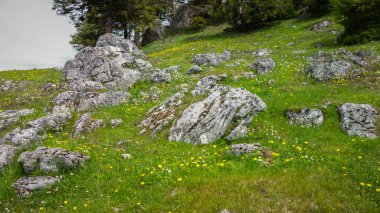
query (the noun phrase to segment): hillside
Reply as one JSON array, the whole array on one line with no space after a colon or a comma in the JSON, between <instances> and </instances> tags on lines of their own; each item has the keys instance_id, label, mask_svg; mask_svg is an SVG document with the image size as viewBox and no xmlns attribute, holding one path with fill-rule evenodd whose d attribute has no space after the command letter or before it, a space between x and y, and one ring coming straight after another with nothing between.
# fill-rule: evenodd
<instances>
[{"instance_id":1,"label":"hillside","mask_svg":"<svg viewBox=\"0 0 380 213\"><path fill-rule=\"evenodd\" d=\"M91 157L81 168L70 169L51 174L64 176L61 181L48 188L36 191L30 197L19 198L11 184L25 175L22 165L15 160L0 173L0 212L178 212L219 212L226 208L231 212L380 212L380 140L349 136L340 129L337 107L345 103L369 104L380 111L380 65L356 78L327 81L317 81L304 74L308 62L306 58L320 51L333 52L342 47L335 42L336 35L330 31L339 32L342 28L334 23L321 31L310 31L312 25L333 17L325 17L307 21L291 20L281 22L267 28L246 33L231 33L222 31L226 26L209 27L199 32L175 35L154 43L142 49L153 66L163 69L175 65L181 65L180 75L172 76L170 83L153 84L146 80L135 83L129 90L130 96L127 101L115 106L97 108L91 114L92 118L104 120L105 126L75 138L70 137L76 122L83 113L75 113L61 131L49 133L42 145L46 147L58 147L82 153ZM154 135L149 132L139 134L142 129L139 125L148 115L148 111L185 87L192 89L203 76L228 74L219 84L245 89L261 98L268 108L257 115L249 125L247 137L229 141L221 139L206 145L193 145L181 142L168 142L169 126ZM16 127L23 127L28 122L47 114L54 104L53 99L66 89L61 79L61 71L47 69L0 72L0 81L10 80L15 84L13 88L0 93L0 111L35 108L36 112L23 118L0 132L0 138ZM324 123L318 127L303 127L289 124L285 112L290 109L306 108L320 108L324 116ZM227 49L231 52L232 59L213 67L202 67L203 71L194 75L183 74L192 66L191 59L197 53L222 52ZM271 49L270 57L277 63L273 71L263 75L247 76L246 72L255 73L248 65L255 60L253 52L264 48ZM228 153L231 144L260 143L264 151L245 155L235 156ZM342 48L350 51L367 50L380 54L380 41ZM181 111L188 104L203 100L206 96L195 97L188 94L184 97ZM113 119L122 119L123 123L113 129L108 123ZM378 118L376 133L380 135L380 122ZM38 170L30 175L35 176L43 174ZM47 83L54 83L53 87L45 88ZM152 93L159 96L152 101Z\"/></svg>"}]
</instances>

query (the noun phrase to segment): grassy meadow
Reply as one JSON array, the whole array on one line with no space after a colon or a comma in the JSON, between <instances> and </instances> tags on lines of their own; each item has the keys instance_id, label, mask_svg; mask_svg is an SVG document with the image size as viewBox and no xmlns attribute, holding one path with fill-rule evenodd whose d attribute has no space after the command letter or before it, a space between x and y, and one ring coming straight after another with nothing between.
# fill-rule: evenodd
<instances>
[{"instance_id":1,"label":"grassy meadow","mask_svg":"<svg viewBox=\"0 0 380 213\"><path fill-rule=\"evenodd\" d=\"M143 48L149 60L156 67L162 68L181 64L183 74L191 67L191 57L198 53L232 51L232 60L213 68L204 67L200 75L181 75L172 79L171 83L154 85L163 91L159 100L152 101L149 97L141 96L142 92L150 94L151 82L139 82L130 89L131 97L129 101L118 106L98 109L92 113L92 118L102 118L108 124L111 119L121 118L125 122L116 128L106 127L72 140L70 134L78 115L60 133L50 133L42 145L78 151L91 157L84 167L51 175L63 175L62 181L52 187L38 191L28 198L18 198L11 184L24 175L22 168L17 162L0 173L0 212L219 212L225 208L233 212L380 212L380 138L373 140L346 136L339 128L339 118L336 107L347 102L370 104L380 110L380 67L357 78L330 82L316 82L305 75L306 57L313 55L319 50L334 51L342 47L335 42L336 35L332 35L330 31L341 31L340 25L334 25L324 32L313 32L309 28L313 24L332 17L302 21L294 19L278 23L266 28L246 33L223 32L225 25L209 27L199 32L174 35ZM208 145L193 146L185 143L167 142L168 128L157 135L139 134L139 124L150 108L159 104L168 97L181 89L181 84L188 84L191 89L202 76L225 73L229 76L222 84L244 88L260 96L269 108L260 114L251 122L248 138L233 141L233 143L259 143L272 153L269 157L258 153L234 158L226 152L230 145L222 139ZM0 137L17 126L24 126L26 122L45 114L51 109L54 97L62 90L58 88L49 92L41 91L47 83L60 83L60 72L53 69L0 72L0 79L28 82L22 87L10 92L0 92L0 110L31 108L37 109L38 113L23 119L17 124L0 133ZM284 114L287 109L298 109L303 107L321 108L325 116L325 123L319 128L307 128L290 125ZM255 60L251 52L266 47L273 51L271 55L277 65L272 73L251 79L241 78L234 80L233 76L253 71L247 65ZM373 42L368 44L344 47L349 50L366 49L380 53L380 42ZM131 159L121 159L123 153L131 153ZM189 104L193 99L188 93L184 101ZM292 52L306 50L301 55ZM226 66L238 61L234 66Z\"/></svg>"}]
</instances>

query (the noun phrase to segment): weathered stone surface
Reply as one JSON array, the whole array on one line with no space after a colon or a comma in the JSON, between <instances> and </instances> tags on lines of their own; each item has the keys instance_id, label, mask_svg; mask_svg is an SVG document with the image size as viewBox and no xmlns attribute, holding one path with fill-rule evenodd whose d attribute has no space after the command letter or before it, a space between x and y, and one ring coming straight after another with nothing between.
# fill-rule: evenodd
<instances>
[{"instance_id":1,"label":"weathered stone surface","mask_svg":"<svg viewBox=\"0 0 380 213\"><path fill-rule=\"evenodd\" d=\"M298 125L307 127L316 126L320 126L322 125L324 121L324 117L322 111L318 109L312 109L304 108L299 111L295 110L289 110L286 114L289 120L289 123L294 125Z\"/></svg>"},{"instance_id":2,"label":"weathered stone surface","mask_svg":"<svg viewBox=\"0 0 380 213\"><path fill-rule=\"evenodd\" d=\"M178 72L182 70L182 66L178 65L174 65L176 66L171 66L167 68L164 68L163 70L164 72L176 75L180 73Z\"/></svg>"},{"instance_id":3,"label":"weathered stone surface","mask_svg":"<svg viewBox=\"0 0 380 213\"><path fill-rule=\"evenodd\" d=\"M12 163L18 149L14 146L12 145L0 145L0 171L1 171L7 166Z\"/></svg>"},{"instance_id":4,"label":"weathered stone surface","mask_svg":"<svg viewBox=\"0 0 380 213\"><path fill-rule=\"evenodd\" d=\"M145 131L150 130L154 132L154 133L159 131L161 130L171 122L175 117L175 113L177 112L178 108L182 103L182 99L187 91L187 89L184 89L170 97L164 101L161 105L154 107L148 111L148 117L140 123L140 126L144 128L140 133L144 133Z\"/></svg>"},{"instance_id":5,"label":"weathered stone surface","mask_svg":"<svg viewBox=\"0 0 380 213\"><path fill-rule=\"evenodd\" d=\"M40 128L31 128L25 129L17 128L3 136L4 137L0 139L0 144L11 144L14 146L19 147L28 148L34 144L38 144L39 143L47 137L46 132L44 129Z\"/></svg>"},{"instance_id":6,"label":"weathered stone surface","mask_svg":"<svg viewBox=\"0 0 380 213\"><path fill-rule=\"evenodd\" d=\"M3 81L5 82L0 82L1 83L0 87L0 91L1 90L6 92L12 90L16 88L16 84L12 81Z\"/></svg>"},{"instance_id":7,"label":"weathered stone surface","mask_svg":"<svg viewBox=\"0 0 380 213\"><path fill-rule=\"evenodd\" d=\"M243 89L238 89L225 86L220 86L215 90L205 99L197 103L191 105L186 109L184 111L181 116L172 126L169 133L169 141L182 141L194 144L207 144L223 137L224 136L234 138L234 132L236 128L248 125L256 114L266 109L266 104L257 96ZM229 127L233 127L230 130Z\"/></svg>"},{"instance_id":8,"label":"weathered stone surface","mask_svg":"<svg viewBox=\"0 0 380 213\"><path fill-rule=\"evenodd\" d=\"M155 69L157 70L152 70L148 75L148 77L151 81L153 83L166 83L171 82L171 78L170 73L167 72L163 70Z\"/></svg>"},{"instance_id":9,"label":"weathered stone surface","mask_svg":"<svg viewBox=\"0 0 380 213\"><path fill-rule=\"evenodd\" d=\"M256 151L261 151L262 149L261 145L258 143L254 143L252 144L235 144L230 147L229 152L236 156L253 153Z\"/></svg>"},{"instance_id":10,"label":"weathered stone surface","mask_svg":"<svg viewBox=\"0 0 380 213\"><path fill-rule=\"evenodd\" d=\"M371 138L377 138L376 131L375 133L376 127L376 122L380 113L372 106L368 104L362 104L346 103L338 107L338 109L340 116L340 127L342 131L351 136L355 136Z\"/></svg>"},{"instance_id":11,"label":"weathered stone surface","mask_svg":"<svg viewBox=\"0 0 380 213\"><path fill-rule=\"evenodd\" d=\"M331 26L331 22L327 20L322 21L321 23L317 23L312 26L311 29L312 31L316 31L316 32L325 30L325 28L326 28L330 26Z\"/></svg>"},{"instance_id":12,"label":"weathered stone surface","mask_svg":"<svg viewBox=\"0 0 380 213\"><path fill-rule=\"evenodd\" d=\"M231 59L231 53L227 50L222 53L214 53L198 54L193 57L192 62L199 66L215 66L223 62L228 61Z\"/></svg>"},{"instance_id":13,"label":"weathered stone surface","mask_svg":"<svg viewBox=\"0 0 380 213\"><path fill-rule=\"evenodd\" d=\"M9 110L2 112L0 112L0 130L2 130L18 122L20 119L22 117L30 115L36 112L36 110L34 109L23 109L21 110Z\"/></svg>"},{"instance_id":14,"label":"weathered stone surface","mask_svg":"<svg viewBox=\"0 0 380 213\"><path fill-rule=\"evenodd\" d=\"M193 65L185 74L191 75L189 74L195 74L201 72L203 69L197 65Z\"/></svg>"},{"instance_id":15,"label":"weathered stone surface","mask_svg":"<svg viewBox=\"0 0 380 213\"><path fill-rule=\"evenodd\" d=\"M217 88L219 80L220 82L221 80L222 79L217 76L213 75L209 76L207 76L202 78L199 82L197 82L196 86L191 93L194 95L202 95L207 94L211 92L215 89Z\"/></svg>"},{"instance_id":16,"label":"weathered stone surface","mask_svg":"<svg viewBox=\"0 0 380 213\"><path fill-rule=\"evenodd\" d=\"M320 51L315 55L310 58L310 62L307 67L306 73L313 78L320 81L325 81L335 79L348 78L357 77L361 73L366 71L372 68L372 66L380 62L380 57L371 52L367 51L358 51L353 53L344 49L340 49L337 51L332 53L328 53Z\"/></svg>"},{"instance_id":17,"label":"weathered stone surface","mask_svg":"<svg viewBox=\"0 0 380 213\"><path fill-rule=\"evenodd\" d=\"M123 120L121 119L112 119L110 122L111 127L113 127L113 128L118 126L122 124L123 122Z\"/></svg>"},{"instance_id":18,"label":"weathered stone surface","mask_svg":"<svg viewBox=\"0 0 380 213\"><path fill-rule=\"evenodd\" d=\"M274 69L276 64L275 63L272 58L257 58L256 61L250 64L250 68L257 70L258 73L260 74L264 74L269 72L273 70Z\"/></svg>"},{"instance_id":19,"label":"weathered stone surface","mask_svg":"<svg viewBox=\"0 0 380 213\"><path fill-rule=\"evenodd\" d=\"M125 39L117 36L111 33L107 33L99 37L97 43L96 42L96 47L104 47L111 46L120 48L123 52L126 52L135 55L140 56L144 55L138 48L134 42L128 39Z\"/></svg>"},{"instance_id":20,"label":"weathered stone surface","mask_svg":"<svg viewBox=\"0 0 380 213\"><path fill-rule=\"evenodd\" d=\"M70 82L69 86L70 90L81 92L97 91L98 90L104 89L104 87L101 83L93 81L82 79L78 79L80 80L75 80Z\"/></svg>"},{"instance_id":21,"label":"weathered stone surface","mask_svg":"<svg viewBox=\"0 0 380 213\"><path fill-rule=\"evenodd\" d=\"M81 166L91 157L84 155L77 152L74 152L59 148L39 147L33 151L27 151L22 153L19 158L18 162L22 163L25 174L29 174L38 170L46 173L53 172L57 172L63 169L70 169Z\"/></svg>"},{"instance_id":22,"label":"weathered stone surface","mask_svg":"<svg viewBox=\"0 0 380 213\"><path fill-rule=\"evenodd\" d=\"M101 119L94 119L90 118L90 113L86 113L82 115L80 119L76 122L73 134L72 133L72 137L77 137L81 134L85 132L91 132L95 131L95 129L102 127L105 125L103 120Z\"/></svg>"},{"instance_id":23,"label":"weathered stone surface","mask_svg":"<svg viewBox=\"0 0 380 213\"><path fill-rule=\"evenodd\" d=\"M65 113L53 113L43 117L42 117L33 121L29 122L26 124L27 128L30 128L43 129L58 132L56 131L61 131L64 125L67 123L68 119L71 119L71 115L69 116Z\"/></svg>"},{"instance_id":24,"label":"weathered stone surface","mask_svg":"<svg viewBox=\"0 0 380 213\"><path fill-rule=\"evenodd\" d=\"M129 96L130 95L126 92L120 91L113 91L109 92L101 93L93 92L89 92L84 94L81 98L78 104L77 109L79 112L86 111L94 109L98 107L113 106L119 104L128 100Z\"/></svg>"},{"instance_id":25,"label":"weathered stone surface","mask_svg":"<svg viewBox=\"0 0 380 213\"><path fill-rule=\"evenodd\" d=\"M267 49L260 49L256 51L253 53L254 56L259 57L269 56L272 52L271 50Z\"/></svg>"},{"instance_id":26,"label":"weathered stone surface","mask_svg":"<svg viewBox=\"0 0 380 213\"><path fill-rule=\"evenodd\" d=\"M46 188L60 181L62 177L41 176L36 176L38 177L23 177L16 181L13 185L14 188L18 196L23 197L29 196L31 195L33 191L40 189Z\"/></svg>"},{"instance_id":27,"label":"weathered stone surface","mask_svg":"<svg viewBox=\"0 0 380 213\"><path fill-rule=\"evenodd\" d=\"M134 57L117 47L111 46L104 47L88 47L83 49L76 55L75 59L66 62L63 72L63 80L92 80L103 84L107 87L112 89L122 87L128 87L141 78L141 74L139 71L125 68L123 64L128 64L133 63Z\"/></svg>"},{"instance_id":28,"label":"weathered stone surface","mask_svg":"<svg viewBox=\"0 0 380 213\"><path fill-rule=\"evenodd\" d=\"M58 105L64 105L70 109L73 110L75 110L77 104L78 104L80 92L76 91L65 91L67 92L60 93L55 99L55 104ZM76 85L78 85L77 83Z\"/></svg>"},{"instance_id":29,"label":"weathered stone surface","mask_svg":"<svg viewBox=\"0 0 380 213\"><path fill-rule=\"evenodd\" d=\"M143 70L147 70L152 68L153 67L151 63L142 59L135 59L133 63L134 65L135 66L140 69Z\"/></svg>"},{"instance_id":30,"label":"weathered stone surface","mask_svg":"<svg viewBox=\"0 0 380 213\"><path fill-rule=\"evenodd\" d=\"M44 87L42 91L49 92L53 91L58 88L57 84L49 83L47 83Z\"/></svg>"}]
</instances>

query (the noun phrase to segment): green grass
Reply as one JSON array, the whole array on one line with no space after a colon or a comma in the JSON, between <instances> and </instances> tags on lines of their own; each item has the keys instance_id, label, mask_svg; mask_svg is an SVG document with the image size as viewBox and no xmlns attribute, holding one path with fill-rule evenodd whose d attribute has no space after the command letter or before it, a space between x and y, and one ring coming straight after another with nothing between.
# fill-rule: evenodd
<instances>
[{"instance_id":1,"label":"green grass","mask_svg":"<svg viewBox=\"0 0 380 213\"><path fill-rule=\"evenodd\" d=\"M368 103L380 109L380 70L377 69L354 80L343 80L325 83L313 81L305 76L306 57L321 49L315 47L316 42L323 44L322 50L333 51L341 47L334 42L334 36L327 32L314 33L308 30L310 25L321 20L289 20L264 29L247 33L223 33L224 26L210 27L201 32L177 35L152 44L143 49L155 66L162 68L174 65L181 65L183 74L191 65L191 58L195 53L220 52L226 49L232 50L233 60L214 68L205 68L201 76L181 76L169 84L156 85L164 92L156 102L141 98L140 92L148 92L152 85L142 81L130 89L132 97L129 102L115 107L97 109L92 117L101 118L107 122L114 118L121 118L125 123L113 129L108 127L75 139L69 138L75 119L68 124L63 132L52 134L42 144L46 146L60 147L90 155L92 159L83 168L62 172L64 179L53 187L39 191L29 198L18 198L10 185L23 175L22 168L17 162L0 174L0 213L7 208L12 212L35 211L58 212L112 212L118 209L123 212L216 212L226 208L233 212L380 212L380 192L375 192L380 186L380 139L370 140L350 137L341 132L336 106L345 102ZM268 106L268 110L259 114L251 124L248 138L236 140L232 143L260 143L276 154L269 158L254 154L236 158L226 154L227 142L221 139L210 145L194 146L184 143L167 143L167 130L154 136L147 134L139 135L137 126L145 116L148 110L179 90L179 85L185 83L193 86L202 76L225 73L229 76L223 84L244 88L260 96ZM30 85L15 92L1 94L0 110L30 107L38 108L40 115L47 102L53 100L55 94L46 94L38 92L48 82L59 82L60 73L53 70L32 71L0 72L0 78L29 81ZM328 102L332 103L324 111L325 122L320 128L305 128L289 125L283 113L289 108L318 107ZM270 48L277 65L272 73L252 79L233 80L232 76L252 71L246 65L255 59L250 52L262 48ZM380 42L374 42L363 45L344 47L350 50L362 49L373 50L380 54ZM224 66L240 58L247 62L231 68ZM126 160L120 159L121 153L130 153L133 158ZM304 55L291 54L296 50L307 50ZM192 98L189 94L184 101L189 104ZM286 46L293 41L298 43L294 46ZM270 79L276 82L272 85L267 84ZM332 26L333 30L339 30L340 26ZM36 102L29 101L34 95ZM20 102L14 101L19 96Z\"/></svg>"}]
</instances>

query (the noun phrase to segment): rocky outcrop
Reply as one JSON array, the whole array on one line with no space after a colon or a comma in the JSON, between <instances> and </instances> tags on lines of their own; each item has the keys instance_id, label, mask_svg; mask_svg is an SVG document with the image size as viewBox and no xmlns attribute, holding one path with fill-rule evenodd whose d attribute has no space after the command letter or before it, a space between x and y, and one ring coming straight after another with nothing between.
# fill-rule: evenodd
<instances>
[{"instance_id":1,"label":"rocky outcrop","mask_svg":"<svg viewBox=\"0 0 380 213\"><path fill-rule=\"evenodd\" d=\"M228 51L226 50L222 53L214 53L198 54L193 57L192 62L199 66L216 66L223 62L228 61L231 59L231 53Z\"/></svg>"},{"instance_id":2,"label":"rocky outcrop","mask_svg":"<svg viewBox=\"0 0 380 213\"><path fill-rule=\"evenodd\" d=\"M12 131L4 135L0 140L0 144L7 144L12 145L16 147L28 148L32 146L33 144L37 144L39 143L47 137L46 132L44 129L40 128L29 128L25 129L17 128Z\"/></svg>"},{"instance_id":3,"label":"rocky outcrop","mask_svg":"<svg viewBox=\"0 0 380 213\"><path fill-rule=\"evenodd\" d=\"M149 130L155 133L161 130L165 127L172 122L179 107L182 103L182 100L184 96L188 89L184 89L170 97L164 101L161 105L154 107L148 111L148 117L145 119L140 123L140 127L143 127L143 130L139 133L143 133Z\"/></svg>"},{"instance_id":4,"label":"rocky outcrop","mask_svg":"<svg viewBox=\"0 0 380 213\"><path fill-rule=\"evenodd\" d=\"M192 90L191 94L196 96L201 95L208 94L213 91L213 90L218 88L218 81L219 83L222 79L220 77L213 75L209 76L207 76L202 78L201 80L197 82L196 87Z\"/></svg>"},{"instance_id":5,"label":"rocky outcrop","mask_svg":"<svg viewBox=\"0 0 380 213\"><path fill-rule=\"evenodd\" d=\"M197 65L193 65L185 74L189 75L193 74L200 73L203 69Z\"/></svg>"},{"instance_id":6,"label":"rocky outcrop","mask_svg":"<svg viewBox=\"0 0 380 213\"><path fill-rule=\"evenodd\" d=\"M129 93L121 91L109 91L111 92L100 93L96 92L88 93L85 94L81 97L77 107L77 110L80 112L87 111L95 109L99 107L114 106L118 104L122 103L128 100L129 96Z\"/></svg>"},{"instance_id":7,"label":"rocky outcrop","mask_svg":"<svg viewBox=\"0 0 380 213\"><path fill-rule=\"evenodd\" d=\"M372 106L368 104L362 104L346 103L338 107L338 109L340 116L340 127L342 131L351 136L357 136L362 137L373 138L371 139L377 138L376 131L376 124L379 114L379 112Z\"/></svg>"},{"instance_id":8,"label":"rocky outcrop","mask_svg":"<svg viewBox=\"0 0 380 213\"><path fill-rule=\"evenodd\" d=\"M257 151L261 151L262 149L261 145L258 143L254 143L252 144L235 144L231 146L228 152L233 154L233 155L237 156L245 154L249 154L253 153Z\"/></svg>"},{"instance_id":9,"label":"rocky outcrop","mask_svg":"<svg viewBox=\"0 0 380 213\"><path fill-rule=\"evenodd\" d=\"M273 70L274 69L276 64L275 63L273 59L269 58L257 58L256 61L250 64L250 68L254 69L260 74L264 74L269 72Z\"/></svg>"},{"instance_id":10,"label":"rocky outcrop","mask_svg":"<svg viewBox=\"0 0 380 213\"><path fill-rule=\"evenodd\" d=\"M81 134L85 132L92 132L96 130L97 128L104 127L105 125L103 120L99 119L94 119L90 118L90 113L85 113L87 114L83 114L80 119L76 122L74 130L72 134L72 137L77 137Z\"/></svg>"},{"instance_id":11,"label":"rocky outcrop","mask_svg":"<svg viewBox=\"0 0 380 213\"><path fill-rule=\"evenodd\" d=\"M105 47L110 46L119 48L124 52L134 55L138 56L142 56L144 55L142 51L140 50L139 49L133 41L128 39L124 39L115 35L111 33L107 33L99 37L97 43L96 42L96 47Z\"/></svg>"},{"instance_id":12,"label":"rocky outcrop","mask_svg":"<svg viewBox=\"0 0 380 213\"><path fill-rule=\"evenodd\" d=\"M235 139L235 136L242 137L247 131L247 126L257 114L257 113L266 109L265 103L257 96L243 89L238 89L224 86L220 86L217 90L213 91L206 99L197 103L191 105L186 109L184 111L180 117L172 126L169 133L169 141L182 141L194 144L207 144L223 137L230 139ZM239 131L238 135L235 131Z\"/></svg>"},{"instance_id":13,"label":"rocky outcrop","mask_svg":"<svg viewBox=\"0 0 380 213\"><path fill-rule=\"evenodd\" d=\"M18 149L14 146L10 145L0 145L0 171L1 171L8 165L12 163Z\"/></svg>"},{"instance_id":14,"label":"rocky outcrop","mask_svg":"<svg viewBox=\"0 0 380 213\"><path fill-rule=\"evenodd\" d=\"M36 112L36 110L34 109L24 109L20 110L9 110L2 112L0 112L0 130L2 130L18 122L21 118L32 114Z\"/></svg>"},{"instance_id":15,"label":"rocky outcrop","mask_svg":"<svg viewBox=\"0 0 380 213\"><path fill-rule=\"evenodd\" d=\"M14 188L19 197L26 197L32 195L33 191L40 189L42 189L50 186L60 181L61 177L42 176L39 176L35 177L23 177L17 180L13 185Z\"/></svg>"},{"instance_id":16,"label":"rocky outcrop","mask_svg":"<svg viewBox=\"0 0 380 213\"><path fill-rule=\"evenodd\" d=\"M318 109L314 109L304 108L300 110L289 110L286 114L288 118L290 124L303 126L307 127L316 126L320 126L322 125L324 121L324 117L322 111Z\"/></svg>"},{"instance_id":17,"label":"rocky outcrop","mask_svg":"<svg viewBox=\"0 0 380 213\"><path fill-rule=\"evenodd\" d=\"M335 79L348 78L352 78L356 77L361 73L365 72L371 69L373 65L374 65L380 62L380 57L373 53L368 51L358 51L353 53L344 49L339 49L338 51L331 53L320 51L315 55L310 58L310 62L307 67L306 70L307 75L317 80L321 81L325 81Z\"/></svg>"},{"instance_id":18,"label":"rocky outcrop","mask_svg":"<svg viewBox=\"0 0 380 213\"><path fill-rule=\"evenodd\" d=\"M23 166L24 171L27 175L37 170L46 173L53 172L57 172L64 169L70 169L83 166L85 162L91 158L89 156L83 155L77 152L74 152L59 148L38 147L36 150L32 151L23 152L20 156L18 160Z\"/></svg>"}]
</instances>

